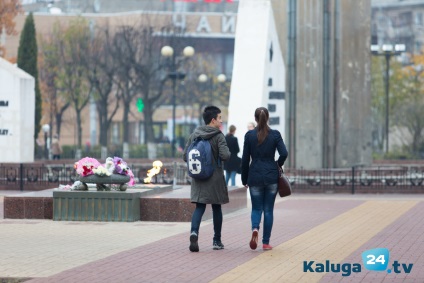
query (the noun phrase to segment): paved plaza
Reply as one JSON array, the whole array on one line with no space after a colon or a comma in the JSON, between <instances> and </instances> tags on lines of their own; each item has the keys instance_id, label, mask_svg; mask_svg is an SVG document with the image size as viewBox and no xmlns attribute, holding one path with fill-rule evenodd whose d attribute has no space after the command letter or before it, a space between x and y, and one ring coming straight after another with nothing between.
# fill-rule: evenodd
<instances>
[{"instance_id":1,"label":"paved plaza","mask_svg":"<svg viewBox=\"0 0 424 283\"><path fill-rule=\"evenodd\" d=\"M0 219L0 282L10 279L29 278L26 282L303 282L424 282L424 195L372 195L302 194L276 200L273 231L270 244L275 248L270 251L263 251L260 244L256 251L250 250L248 243L250 239L250 208L224 215L223 236L224 250L212 250L212 220L202 222L199 238L200 253L192 253L188 250L190 223L160 222L140 222L122 223L100 222L64 222L48 220L32 220ZM361 256L362 252L376 248L387 248L391 252L387 269L383 271L370 271L364 267ZM1 196L19 192L0 192ZM320 267L324 267L324 272L320 272ZM2 196L0 206L2 212Z\"/></svg>"}]
</instances>

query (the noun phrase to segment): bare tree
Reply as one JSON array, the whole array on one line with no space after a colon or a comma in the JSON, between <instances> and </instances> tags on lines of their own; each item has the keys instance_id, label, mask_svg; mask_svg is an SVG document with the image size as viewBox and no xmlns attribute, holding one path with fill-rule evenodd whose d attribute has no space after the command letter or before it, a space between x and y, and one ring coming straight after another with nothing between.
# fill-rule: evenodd
<instances>
[{"instance_id":1,"label":"bare tree","mask_svg":"<svg viewBox=\"0 0 424 283\"><path fill-rule=\"evenodd\" d=\"M153 123L153 114L158 105L163 94L164 86L166 79L165 71L166 67L160 54L161 47L168 44L173 37L166 37L158 36L154 30L147 15L146 14L142 21L138 24L134 26L123 25L118 28L114 38L112 52L113 56L118 62L118 67L116 71L115 80L120 91L122 104L124 109L123 114L123 141L127 142L129 138L128 118L131 110L131 103L135 103L136 98L141 98L144 103L143 118L144 116L145 142L154 142ZM170 30L165 27L161 30Z\"/></svg>"},{"instance_id":2,"label":"bare tree","mask_svg":"<svg viewBox=\"0 0 424 283\"><path fill-rule=\"evenodd\" d=\"M59 88L57 83L58 77L57 71L59 67L58 63L60 54L59 53L59 46L60 36L63 31L59 25L55 25L52 33L47 36L39 38L40 46L39 76L43 102L43 109L47 109L50 123L54 123L55 125L50 132L50 139L53 132L53 128L55 128L55 132L60 136L63 117L66 110L70 107L70 102L65 100L61 93L64 91Z\"/></svg>"},{"instance_id":3,"label":"bare tree","mask_svg":"<svg viewBox=\"0 0 424 283\"><path fill-rule=\"evenodd\" d=\"M58 76L57 83L59 87L63 92L63 95L66 101L72 105L76 115L77 139L79 149L82 145L82 121L81 112L86 106L90 98L91 87L87 79L87 69L85 68L87 59L87 50L89 50L90 42L90 34L87 21L82 18L78 18L75 20L71 21L69 27L65 29L58 45L59 52L58 63Z\"/></svg>"},{"instance_id":4,"label":"bare tree","mask_svg":"<svg viewBox=\"0 0 424 283\"><path fill-rule=\"evenodd\" d=\"M112 37L110 33L111 31L108 25L107 25L98 32L91 40L91 45L88 51L88 56L86 61L88 73L87 77L91 87L93 99L95 100L99 121L99 143L104 146L108 146L108 131L112 122L113 117L115 116L119 107L119 100L120 102L118 91L114 81L118 60L115 60L111 53L111 45Z\"/></svg>"},{"instance_id":5,"label":"bare tree","mask_svg":"<svg viewBox=\"0 0 424 283\"><path fill-rule=\"evenodd\" d=\"M199 124L203 124L202 114L205 106L214 104L219 105L228 106L229 92L231 82L227 80L224 82L219 82L217 77L219 73L214 64L212 58L204 54L197 54L196 59L190 62L190 68L192 75L184 85L186 90L181 97L181 103L193 106L196 112L194 116L198 117Z\"/></svg>"},{"instance_id":6,"label":"bare tree","mask_svg":"<svg viewBox=\"0 0 424 283\"><path fill-rule=\"evenodd\" d=\"M16 24L15 19L16 16L23 13L21 1L17 0L2 0L0 3L0 35L1 37L3 32L7 35L16 35L17 32L15 28ZM1 45L1 40L0 43L0 57L6 57L6 52L5 47Z\"/></svg>"}]
</instances>

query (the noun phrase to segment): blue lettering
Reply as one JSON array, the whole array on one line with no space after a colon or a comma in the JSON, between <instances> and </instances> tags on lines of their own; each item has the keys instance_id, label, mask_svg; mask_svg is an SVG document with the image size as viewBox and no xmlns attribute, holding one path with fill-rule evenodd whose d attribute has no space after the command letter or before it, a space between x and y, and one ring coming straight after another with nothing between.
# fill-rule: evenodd
<instances>
[{"instance_id":1,"label":"blue lettering","mask_svg":"<svg viewBox=\"0 0 424 283\"><path fill-rule=\"evenodd\" d=\"M333 264L332 262L331 267L331 271L334 272L338 272L336 273L340 272L340 264Z\"/></svg>"},{"instance_id":2,"label":"blue lettering","mask_svg":"<svg viewBox=\"0 0 424 283\"><path fill-rule=\"evenodd\" d=\"M313 261L308 261L310 262L304 261L303 264L303 272L314 272L313 268L312 270L312 264L315 262Z\"/></svg>"},{"instance_id":3,"label":"blue lettering","mask_svg":"<svg viewBox=\"0 0 424 283\"><path fill-rule=\"evenodd\" d=\"M361 271L361 265L358 263L354 263L353 266L352 271L356 273L362 272Z\"/></svg>"},{"instance_id":4,"label":"blue lettering","mask_svg":"<svg viewBox=\"0 0 424 283\"><path fill-rule=\"evenodd\" d=\"M353 272L357 273L361 272L361 264L357 263L352 264L348 263L341 264L339 263L332 263L328 260L326 260L325 263L316 263L314 261L303 261L303 272L318 272L316 273L330 272L337 273L342 272L342 276L350 276ZM404 270L409 270L405 272L409 272L412 268L412 264L408 265L408 267L405 263L403 266Z\"/></svg>"},{"instance_id":5,"label":"blue lettering","mask_svg":"<svg viewBox=\"0 0 424 283\"><path fill-rule=\"evenodd\" d=\"M412 263L410 264L402 264L403 269L405 272L406 273L410 273L412 269L413 265Z\"/></svg>"},{"instance_id":6,"label":"blue lettering","mask_svg":"<svg viewBox=\"0 0 424 283\"><path fill-rule=\"evenodd\" d=\"M8 107L8 101L0 101L0 106L4 107Z\"/></svg>"},{"instance_id":7,"label":"blue lettering","mask_svg":"<svg viewBox=\"0 0 424 283\"><path fill-rule=\"evenodd\" d=\"M351 272L351 266L352 268L351 264L347 263L346 263L342 265L342 272L343 270L342 276L350 276Z\"/></svg>"},{"instance_id":8,"label":"blue lettering","mask_svg":"<svg viewBox=\"0 0 424 283\"><path fill-rule=\"evenodd\" d=\"M394 261L394 263L392 265L394 272L398 274L399 273L401 273L401 271L397 268L401 265L397 262L399 261Z\"/></svg>"},{"instance_id":9,"label":"blue lettering","mask_svg":"<svg viewBox=\"0 0 424 283\"><path fill-rule=\"evenodd\" d=\"M324 265L321 263L317 263L316 266L315 272L321 273L325 271Z\"/></svg>"}]
</instances>

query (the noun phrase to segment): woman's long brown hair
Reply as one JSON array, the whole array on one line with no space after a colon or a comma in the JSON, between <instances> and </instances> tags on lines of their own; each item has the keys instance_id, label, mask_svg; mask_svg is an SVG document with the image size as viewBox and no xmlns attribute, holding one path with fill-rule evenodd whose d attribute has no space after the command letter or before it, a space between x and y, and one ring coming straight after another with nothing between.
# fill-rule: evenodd
<instances>
[{"instance_id":1,"label":"woman's long brown hair","mask_svg":"<svg viewBox=\"0 0 424 283\"><path fill-rule=\"evenodd\" d=\"M257 131L258 145L262 144L262 143L265 139L267 136L270 129L268 125L269 114L268 110L264 107L260 107L255 110L255 119L257 123L257 127L256 125Z\"/></svg>"}]
</instances>

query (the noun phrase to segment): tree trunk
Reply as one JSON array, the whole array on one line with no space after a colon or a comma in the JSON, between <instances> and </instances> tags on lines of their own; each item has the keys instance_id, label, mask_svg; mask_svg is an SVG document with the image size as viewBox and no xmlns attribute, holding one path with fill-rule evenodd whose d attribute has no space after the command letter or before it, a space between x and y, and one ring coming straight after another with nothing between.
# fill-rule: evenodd
<instances>
[{"instance_id":1,"label":"tree trunk","mask_svg":"<svg viewBox=\"0 0 424 283\"><path fill-rule=\"evenodd\" d=\"M146 102L144 110L144 126L145 142L146 144L150 142L155 142L155 140L153 128L153 113L150 103Z\"/></svg>"},{"instance_id":2,"label":"tree trunk","mask_svg":"<svg viewBox=\"0 0 424 283\"><path fill-rule=\"evenodd\" d=\"M108 129L107 116L107 104L103 103L103 100L102 103L97 103L97 109L99 120L99 127L100 125L99 134L99 144L102 146L107 146L107 133Z\"/></svg>"},{"instance_id":3,"label":"tree trunk","mask_svg":"<svg viewBox=\"0 0 424 283\"><path fill-rule=\"evenodd\" d=\"M77 128L77 132L78 146L79 150L82 146L82 129L81 116L81 112L80 110L76 110Z\"/></svg>"},{"instance_id":4,"label":"tree trunk","mask_svg":"<svg viewBox=\"0 0 424 283\"><path fill-rule=\"evenodd\" d=\"M125 101L124 104L123 121L123 142L128 142L129 140L129 131L128 118L130 110L130 103L129 101Z\"/></svg>"},{"instance_id":5,"label":"tree trunk","mask_svg":"<svg viewBox=\"0 0 424 283\"><path fill-rule=\"evenodd\" d=\"M62 106L59 112L58 110L55 114L56 125L57 133L60 137L61 129L61 127L63 115L65 111L70 105L70 103L66 103L63 107Z\"/></svg>"}]
</instances>

